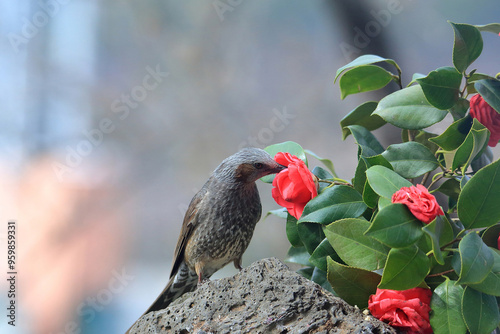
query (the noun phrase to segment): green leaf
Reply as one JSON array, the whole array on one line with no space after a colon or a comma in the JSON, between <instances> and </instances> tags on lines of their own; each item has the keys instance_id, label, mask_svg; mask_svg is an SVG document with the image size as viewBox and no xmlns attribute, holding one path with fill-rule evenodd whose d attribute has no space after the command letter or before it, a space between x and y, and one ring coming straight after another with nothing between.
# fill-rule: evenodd
<instances>
[{"instance_id":1,"label":"green leaf","mask_svg":"<svg viewBox=\"0 0 500 334\"><path fill-rule=\"evenodd\" d=\"M378 287L382 289L405 290L416 287L423 282L429 271L429 259L417 246L413 245L406 248L394 248L390 250L386 263L382 277L382 279Z\"/></svg>"},{"instance_id":2,"label":"green leaf","mask_svg":"<svg viewBox=\"0 0 500 334\"><path fill-rule=\"evenodd\" d=\"M386 121L400 128L419 130L430 126L443 120L448 111L441 110L434 107L427 101L420 86L412 86L400 90L388 95L381 100L374 112L375 115L378 115Z\"/></svg>"},{"instance_id":3,"label":"green leaf","mask_svg":"<svg viewBox=\"0 0 500 334\"><path fill-rule=\"evenodd\" d=\"M497 249L490 249L494 259L494 263L491 271L487 275L485 279L481 283L475 284L469 284L469 286L481 292L499 297L500 297L500 255Z\"/></svg>"},{"instance_id":4,"label":"green leaf","mask_svg":"<svg viewBox=\"0 0 500 334\"><path fill-rule=\"evenodd\" d=\"M310 280L316 283L322 287L322 288L335 294L335 293L327 279L327 272L322 270L317 267L315 267L311 276Z\"/></svg>"},{"instance_id":5,"label":"green leaf","mask_svg":"<svg viewBox=\"0 0 500 334\"><path fill-rule=\"evenodd\" d=\"M299 234L297 223L297 219L291 215L287 213L286 228L286 234L289 241L291 245L295 247L299 247L303 246L303 244Z\"/></svg>"},{"instance_id":6,"label":"green leaf","mask_svg":"<svg viewBox=\"0 0 500 334\"><path fill-rule=\"evenodd\" d=\"M397 191L404 187L409 187L413 184L407 180L403 178L398 174L391 170L385 167L381 166L373 166L366 171L366 175L369 183L373 190L379 195L386 198L391 199L393 194Z\"/></svg>"},{"instance_id":7,"label":"green leaf","mask_svg":"<svg viewBox=\"0 0 500 334\"><path fill-rule=\"evenodd\" d=\"M452 151L458 148L462 144L466 137L469 132L472 125L472 117L466 117L453 122L441 135L428 139L432 142L436 144L445 150Z\"/></svg>"},{"instance_id":8,"label":"green leaf","mask_svg":"<svg viewBox=\"0 0 500 334\"><path fill-rule=\"evenodd\" d=\"M311 223L300 223L302 224L297 224L298 232L303 244L307 250L309 254L312 254L317 247L323 240L325 236L323 232L321 224Z\"/></svg>"},{"instance_id":9,"label":"green leaf","mask_svg":"<svg viewBox=\"0 0 500 334\"><path fill-rule=\"evenodd\" d=\"M487 146L490 134L487 128L482 125L477 119L473 119L473 123L468 135L464 141L460 146L455 153L453 160L452 166L452 170L456 170L457 168L461 167L463 175L475 157Z\"/></svg>"},{"instance_id":10,"label":"green leaf","mask_svg":"<svg viewBox=\"0 0 500 334\"><path fill-rule=\"evenodd\" d=\"M326 259L328 256L332 256L336 259L338 257L336 253L332 247L331 246L328 240L325 238L318 246L311 255L309 259L310 262L316 267L326 272L327 270L327 263Z\"/></svg>"},{"instance_id":11,"label":"green leaf","mask_svg":"<svg viewBox=\"0 0 500 334\"><path fill-rule=\"evenodd\" d=\"M438 191L448 196L456 201L457 201L460 194L460 183L458 180L454 179L448 179L439 186L435 191Z\"/></svg>"},{"instance_id":12,"label":"green leaf","mask_svg":"<svg viewBox=\"0 0 500 334\"><path fill-rule=\"evenodd\" d=\"M439 109L445 110L451 108L459 98L460 84L461 84L462 76L454 67L441 67L434 71L432 71L424 78L416 79L422 88L424 94L430 104Z\"/></svg>"},{"instance_id":13,"label":"green leaf","mask_svg":"<svg viewBox=\"0 0 500 334\"><path fill-rule=\"evenodd\" d=\"M348 218L337 221L329 225L324 227L324 232L328 240L340 258L348 265L367 270L376 270L382 268L386 261L389 248L373 238L363 235L370 225L368 221L358 218Z\"/></svg>"},{"instance_id":14,"label":"green leaf","mask_svg":"<svg viewBox=\"0 0 500 334\"><path fill-rule=\"evenodd\" d=\"M336 175L333 163L331 160L324 158L319 157L318 155L313 152L309 150L305 150L306 153L312 156L323 163L335 177Z\"/></svg>"},{"instance_id":15,"label":"green leaf","mask_svg":"<svg viewBox=\"0 0 500 334\"><path fill-rule=\"evenodd\" d=\"M439 148L436 144L430 141L429 139L437 136L436 134L432 133L422 130L402 130L402 141L405 142L409 142L408 132L411 131L413 136L413 141L414 141L423 145L429 149L433 155L436 153Z\"/></svg>"},{"instance_id":16,"label":"green leaf","mask_svg":"<svg viewBox=\"0 0 500 334\"><path fill-rule=\"evenodd\" d=\"M449 109L450 112L453 117L454 121L464 118L469 108L470 104L469 100L466 99L462 97L460 97L453 107ZM468 92L470 93L469 89Z\"/></svg>"},{"instance_id":17,"label":"green leaf","mask_svg":"<svg viewBox=\"0 0 500 334\"><path fill-rule=\"evenodd\" d=\"M290 141L285 142L271 145L263 149L270 154L273 158L279 152L287 152L291 154L296 156L307 164L307 159L303 148L298 144L294 142ZM262 181L266 183L271 183L274 179L275 175L274 174L268 175L261 178Z\"/></svg>"},{"instance_id":18,"label":"green leaf","mask_svg":"<svg viewBox=\"0 0 500 334\"><path fill-rule=\"evenodd\" d=\"M484 243L490 247L491 247L498 250L499 249L498 244L498 239L500 235L500 223L492 226L486 229L483 233L481 237Z\"/></svg>"},{"instance_id":19,"label":"green leaf","mask_svg":"<svg viewBox=\"0 0 500 334\"><path fill-rule=\"evenodd\" d=\"M365 128L361 126L357 125L351 125L347 127L353 136L356 142L359 147L360 153L361 156L368 157L382 153L385 149L383 147L374 136L374 135Z\"/></svg>"},{"instance_id":20,"label":"green leaf","mask_svg":"<svg viewBox=\"0 0 500 334\"><path fill-rule=\"evenodd\" d=\"M435 169L439 166L438 162L431 151L423 145L415 142L406 142L408 143L394 144L389 146L386 151L382 153L382 156L388 160L393 167L394 171L405 178L415 178Z\"/></svg>"},{"instance_id":21,"label":"green leaf","mask_svg":"<svg viewBox=\"0 0 500 334\"><path fill-rule=\"evenodd\" d=\"M312 265L309 261L310 254L307 251L305 247L290 247L288 253L287 252L286 262L299 264L301 265L308 266L312 266Z\"/></svg>"},{"instance_id":22,"label":"green leaf","mask_svg":"<svg viewBox=\"0 0 500 334\"><path fill-rule=\"evenodd\" d=\"M368 236L370 236L387 245L392 248L401 248L409 246L418 241L423 236L422 227L422 223L413 216L406 207L405 205L397 203L399 204L392 204L382 209L375 217L370 227L365 233Z\"/></svg>"},{"instance_id":23,"label":"green leaf","mask_svg":"<svg viewBox=\"0 0 500 334\"><path fill-rule=\"evenodd\" d=\"M459 276L457 284L473 284L482 282L486 277L490 271L494 263L493 254L489 248L475 232L470 232L459 242L459 252L460 262L456 261L452 261L453 267ZM458 255L454 255L455 259Z\"/></svg>"},{"instance_id":24,"label":"green leaf","mask_svg":"<svg viewBox=\"0 0 500 334\"><path fill-rule=\"evenodd\" d=\"M500 113L500 80L492 80L482 79L484 80L479 80L475 82L474 86L475 88L487 103L499 113Z\"/></svg>"},{"instance_id":25,"label":"green leaf","mask_svg":"<svg viewBox=\"0 0 500 334\"><path fill-rule=\"evenodd\" d=\"M463 317L469 331L475 334L490 334L498 325L500 321L500 316L497 302L495 297L477 291L470 287L465 287L462 301Z\"/></svg>"},{"instance_id":26,"label":"green leaf","mask_svg":"<svg viewBox=\"0 0 500 334\"><path fill-rule=\"evenodd\" d=\"M339 81L339 85L341 90L341 99L343 99L349 95L364 92L375 90L385 87L393 78L393 74L376 65L361 65L363 66L358 66L346 71L341 77Z\"/></svg>"},{"instance_id":27,"label":"green leaf","mask_svg":"<svg viewBox=\"0 0 500 334\"><path fill-rule=\"evenodd\" d=\"M351 132L347 127L351 125L357 125L362 126L368 130L372 131L387 123L383 119L376 115L371 115L377 106L378 102L370 101L362 104L357 107L349 113L341 120L340 124L342 129L343 135L343 140L345 140Z\"/></svg>"},{"instance_id":28,"label":"green leaf","mask_svg":"<svg viewBox=\"0 0 500 334\"><path fill-rule=\"evenodd\" d=\"M500 221L500 211L498 207L500 200L500 159L485 167L476 173L467 183L463 188L460 194L457 205L459 218L463 224L467 229L486 227L494 225Z\"/></svg>"},{"instance_id":29,"label":"green leaf","mask_svg":"<svg viewBox=\"0 0 500 334\"><path fill-rule=\"evenodd\" d=\"M484 32L490 32L496 34L496 35L500 34L500 23L490 23L492 24L480 25L475 25L475 26L479 31Z\"/></svg>"},{"instance_id":30,"label":"green leaf","mask_svg":"<svg viewBox=\"0 0 500 334\"><path fill-rule=\"evenodd\" d=\"M286 219L288 214L286 209L285 208L281 208L279 209L271 210L266 214L266 218L270 215L274 215L280 218L285 219Z\"/></svg>"},{"instance_id":31,"label":"green leaf","mask_svg":"<svg viewBox=\"0 0 500 334\"><path fill-rule=\"evenodd\" d=\"M360 308L366 308L368 305L368 300L371 294L375 294L377 286L381 279L380 275L367 270L346 266L336 262L329 258L327 258L328 268L328 280L336 293L341 298L351 305L356 305Z\"/></svg>"},{"instance_id":32,"label":"green leaf","mask_svg":"<svg viewBox=\"0 0 500 334\"><path fill-rule=\"evenodd\" d=\"M390 64L396 67L398 73L401 73L401 70L395 61L391 59L382 58L382 57L374 55L362 55L346 65L338 69L335 77L334 82L335 82L341 73L350 68L377 63L380 62L385 62Z\"/></svg>"},{"instance_id":33,"label":"green leaf","mask_svg":"<svg viewBox=\"0 0 500 334\"><path fill-rule=\"evenodd\" d=\"M299 220L299 224L305 222L311 222L324 224L328 224L337 220L345 218L356 218L362 215L368 206L363 202L361 194L351 187L342 185L338 185L326 189L316 197L309 201L305 207L302 215Z\"/></svg>"},{"instance_id":34,"label":"green leaf","mask_svg":"<svg viewBox=\"0 0 500 334\"><path fill-rule=\"evenodd\" d=\"M461 304L464 291L462 286L453 284L456 282L447 279L437 287L435 289L432 296L431 303L432 312L430 318L430 323L435 334L459 334L466 333L466 326L462 316L462 308Z\"/></svg>"},{"instance_id":35,"label":"green leaf","mask_svg":"<svg viewBox=\"0 0 500 334\"><path fill-rule=\"evenodd\" d=\"M422 228L423 231L430 237L432 244L432 250L435 258L438 264L444 265L445 263L444 257L440 248L453 240L453 231L451 226L447 219L443 216L437 216L433 221Z\"/></svg>"},{"instance_id":36,"label":"green leaf","mask_svg":"<svg viewBox=\"0 0 500 334\"><path fill-rule=\"evenodd\" d=\"M453 48L453 63L455 67L460 73L464 73L468 66L474 62L478 58L482 51L483 47L483 41L479 30L474 26L466 24L459 24L448 21L453 27L455 36Z\"/></svg>"},{"instance_id":37,"label":"green leaf","mask_svg":"<svg viewBox=\"0 0 500 334\"><path fill-rule=\"evenodd\" d=\"M365 185L363 191L363 195L362 193L363 200L369 208L375 208L377 205L378 199L379 197L373 190L370 186L368 182L369 181L365 181Z\"/></svg>"}]
</instances>

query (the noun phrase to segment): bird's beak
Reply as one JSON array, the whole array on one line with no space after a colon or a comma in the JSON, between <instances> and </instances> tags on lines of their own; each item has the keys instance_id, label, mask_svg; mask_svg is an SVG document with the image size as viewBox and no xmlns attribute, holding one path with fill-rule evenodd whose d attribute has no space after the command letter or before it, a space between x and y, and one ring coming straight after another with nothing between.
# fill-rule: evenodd
<instances>
[{"instance_id":1,"label":"bird's beak","mask_svg":"<svg viewBox=\"0 0 500 334\"><path fill-rule=\"evenodd\" d=\"M283 170L287 168L288 167L277 163L276 162L276 166L269 171L273 174L276 173L278 173Z\"/></svg>"}]
</instances>

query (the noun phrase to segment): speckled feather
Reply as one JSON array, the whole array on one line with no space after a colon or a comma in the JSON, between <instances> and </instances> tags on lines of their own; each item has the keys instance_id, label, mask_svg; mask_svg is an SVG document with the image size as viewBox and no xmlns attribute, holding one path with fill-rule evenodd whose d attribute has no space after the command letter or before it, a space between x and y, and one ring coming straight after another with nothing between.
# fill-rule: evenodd
<instances>
[{"instance_id":1,"label":"speckled feather","mask_svg":"<svg viewBox=\"0 0 500 334\"><path fill-rule=\"evenodd\" d=\"M241 269L241 257L248 246L252 237L255 226L261 216L261 203L255 181L266 175L278 172L285 168L274 161L268 153L260 149L254 148L246 148L227 158L216 168L209 179L202 188L193 198L186 213L176 248L169 282L158 298L145 313L162 309L166 307L174 300L183 294L194 290L200 279L207 279L214 273L230 262L234 262L235 267Z\"/></svg>"}]
</instances>

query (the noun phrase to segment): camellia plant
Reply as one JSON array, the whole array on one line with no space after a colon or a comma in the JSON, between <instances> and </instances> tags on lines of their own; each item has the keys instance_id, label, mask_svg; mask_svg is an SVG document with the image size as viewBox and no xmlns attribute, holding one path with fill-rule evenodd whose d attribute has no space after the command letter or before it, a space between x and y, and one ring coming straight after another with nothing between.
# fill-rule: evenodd
<instances>
[{"instance_id":1,"label":"camellia plant","mask_svg":"<svg viewBox=\"0 0 500 334\"><path fill-rule=\"evenodd\" d=\"M342 98L352 94L380 89L393 80L401 88L378 101L364 102L344 117L340 123L344 139L351 134L357 145L358 164L351 181L339 179L330 160L321 158L296 143L287 142L265 148L280 163L289 167L274 177L268 176L262 180L273 183L272 197L284 208L270 212L286 219L286 234L292 246L289 251L289 261L303 265L299 272L353 305L368 309L372 315L406 333L491 333L500 323L498 300L500 294L500 160L494 160L490 147L496 146L500 139L500 77L479 73L470 66L481 54L483 47L482 32L500 33L500 23L481 26L451 23L455 35L452 56L452 66L438 68L426 75L414 74L411 82L403 88L400 66L393 60L371 55L361 56L338 70L335 79L340 87ZM371 132L387 123L402 129L402 142L384 148ZM444 120L448 114L454 121L441 133L433 133L425 129ZM325 167L308 168L307 155L320 160Z\"/></svg>"}]
</instances>

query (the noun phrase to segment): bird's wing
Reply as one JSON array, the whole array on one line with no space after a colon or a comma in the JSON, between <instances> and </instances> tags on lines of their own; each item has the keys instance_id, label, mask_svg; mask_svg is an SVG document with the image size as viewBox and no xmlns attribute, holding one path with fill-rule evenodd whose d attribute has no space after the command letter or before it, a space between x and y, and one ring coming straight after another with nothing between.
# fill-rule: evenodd
<instances>
[{"instance_id":1,"label":"bird's wing","mask_svg":"<svg viewBox=\"0 0 500 334\"><path fill-rule=\"evenodd\" d=\"M187 242L192 234L197 225L197 213L201 203L206 196L208 192L206 185L193 197L184 218L183 223L181 231L175 250L174 255L174 259L171 270L170 277L175 276L180 265L184 258L184 252Z\"/></svg>"}]
</instances>

